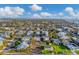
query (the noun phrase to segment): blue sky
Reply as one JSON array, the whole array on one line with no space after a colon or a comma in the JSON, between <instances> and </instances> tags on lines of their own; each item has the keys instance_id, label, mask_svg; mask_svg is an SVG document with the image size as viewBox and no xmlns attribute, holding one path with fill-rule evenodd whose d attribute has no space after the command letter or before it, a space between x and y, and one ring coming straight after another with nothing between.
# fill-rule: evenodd
<instances>
[{"instance_id":1,"label":"blue sky","mask_svg":"<svg viewBox=\"0 0 79 59\"><path fill-rule=\"evenodd\" d=\"M0 4L0 17L5 17L3 18L8 17L13 17L17 18L15 17L28 18L70 18L68 19L77 18L78 20L79 16L79 5L77 4Z\"/></svg>"}]
</instances>

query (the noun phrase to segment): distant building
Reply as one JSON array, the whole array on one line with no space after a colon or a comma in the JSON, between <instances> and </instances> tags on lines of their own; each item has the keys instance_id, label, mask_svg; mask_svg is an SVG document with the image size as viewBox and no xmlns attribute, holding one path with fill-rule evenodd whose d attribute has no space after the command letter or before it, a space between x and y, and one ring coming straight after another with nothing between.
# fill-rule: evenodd
<instances>
[{"instance_id":1,"label":"distant building","mask_svg":"<svg viewBox=\"0 0 79 59\"><path fill-rule=\"evenodd\" d=\"M29 45L27 42L22 42L21 44L17 46L17 49L22 49L23 48L24 49L30 46Z\"/></svg>"},{"instance_id":2,"label":"distant building","mask_svg":"<svg viewBox=\"0 0 79 59\"><path fill-rule=\"evenodd\" d=\"M45 48L44 46L45 50L53 51L53 47L49 46L45 46Z\"/></svg>"},{"instance_id":3,"label":"distant building","mask_svg":"<svg viewBox=\"0 0 79 59\"><path fill-rule=\"evenodd\" d=\"M71 44L67 44L66 46L71 50L73 50L77 48L76 46L75 48L75 46Z\"/></svg>"},{"instance_id":4,"label":"distant building","mask_svg":"<svg viewBox=\"0 0 79 59\"><path fill-rule=\"evenodd\" d=\"M52 39L54 43L59 45L61 43L59 39Z\"/></svg>"}]
</instances>

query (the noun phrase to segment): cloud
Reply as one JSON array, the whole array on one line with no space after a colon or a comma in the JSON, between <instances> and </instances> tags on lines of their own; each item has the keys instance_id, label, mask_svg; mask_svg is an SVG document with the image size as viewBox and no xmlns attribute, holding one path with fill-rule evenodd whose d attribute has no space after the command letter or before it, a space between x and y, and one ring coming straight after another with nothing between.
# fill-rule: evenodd
<instances>
[{"instance_id":1,"label":"cloud","mask_svg":"<svg viewBox=\"0 0 79 59\"><path fill-rule=\"evenodd\" d=\"M27 12L28 16L29 15L33 14L31 12Z\"/></svg>"},{"instance_id":2,"label":"cloud","mask_svg":"<svg viewBox=\"0 0 79 59\"><path fill-rule=\"evenodd\" d=\"M56 18L63 18L64 16L65 15L61 12L56 14L54 14L47 12L39 12L41 13L36 13L31 16L33 18L47 18L50 19L48 18L54 19L52 18L56 19L54 18L58 19ZM63 17L61 17L61 16L62 16Z\"/></svg>"},{"instance_id":3,"label":"cloud","mask_svg":"<svg viewBox=\"0 0 79 59\"><path fill-rule=\"evenodd\" d=\"M61 12L57 14L60 16L64 16L65 15Z\"/></svg>"},{"instance_id":4,"label":"cloud","mask_svg":"<svg viewBox=\"0 0 79 59\"><path fill-rule=\"evenodd\" d=\"M0 16L5 17L14 17L12 16L16 17L22 15L23 15L24 11L24 9L19 7L7 7L7 6L3 8L0 8Z\"/></svg>"},{"instance_id":5,"label":"cloud","mask_svg":"<svg viewBox=\"0 0 79 59\"><path fill-rule=\"evenodd\" d=\"M35 4L34 3L31 7L32 10L34 11L38 11L42 10L42 7Z\"/></svg>"},{"instance_id":6,"label":"cloud","mask_svg":"<svg viewBox=\"0 0 79 59\"><path fill-rule=\"evenodd\" d=\"M75 10L71 7L67 7L66 6L65 11L69 12L73 12Z\"/></svg>"},{"instance_id":7,"label":"cloud","mask_svg":"<svg viewBox=\"0 0 79 59\"><path fill-rule=\"evenodd\" d=\"M75 13L73 8L71 7L66 7L65 10L70 16L75 16Z\"/></svg>"},{"instance_id":8,"label":"cloud","mask_svg":"<svg viewBox=\"0 0 79 59\"><path fill-rule=\"evenodd\" d=\"M32 18L40 18L42 17L38 14L34 14L33 13Z\"/></svg>"},{"instance_id":9,"label":"cloud","mask_svg":"<svg viewBox=\"0 0 79 59\"><path fill-rule=\"evenodd\" d=\"M79 19L79 12L78 11L76 12L74 11L76 10L71 7L66 7L65 10L70 16L69 16L65 18L72 19Z\"/></svg>"},{"instance_id":10,"label":"cloud","mask_svg":"<svg viewBox=\"0 0 79 59\"><path fill-rule=\"evenodd\" d=\"M47 12L41 12L40 15L44 17L48 17L52 16L52 14Z\"/></svg>"}]
</instances>

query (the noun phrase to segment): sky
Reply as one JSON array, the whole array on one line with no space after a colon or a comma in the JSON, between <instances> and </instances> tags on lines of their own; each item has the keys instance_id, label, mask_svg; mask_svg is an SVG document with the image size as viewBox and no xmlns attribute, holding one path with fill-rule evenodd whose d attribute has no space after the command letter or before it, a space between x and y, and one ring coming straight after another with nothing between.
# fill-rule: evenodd
<instances>
[{"instance_id":1,"label":"sky","mask_svg":"<svg viewBox=\"0 0 79 59\"><path fill-rule=\"evenodd\" d=\"M68 19L66 18L71 19L79 19L79 4L0 4L0 18L33 18L31 19L36 18L45 18L48 19L46 18L50 19L48 18L55 19Z\"/></svg>"}]
</instances>

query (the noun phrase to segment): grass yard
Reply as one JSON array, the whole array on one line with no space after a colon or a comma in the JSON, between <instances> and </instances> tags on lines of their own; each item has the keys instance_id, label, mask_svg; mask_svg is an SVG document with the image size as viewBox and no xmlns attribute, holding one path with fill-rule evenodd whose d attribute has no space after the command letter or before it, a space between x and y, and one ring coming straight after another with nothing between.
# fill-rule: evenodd
<instances>
[{"instance_id":1,"label":"grass yard","mask_svg":"<svg viewBox=\"0 0 79 59\"><path fill-rule=\"evenodd\" d=\"M78 54L79 54L79 50L74 51Z\"/></svg>"},{"instance_id":2,"label":"grass yard","mask_svg":"<svg viewBox=\"0 0 79 59\"><path fill-rule=\"evenodd\" d=\"M48 55L52 54L52 51L46 50L42 50L42 54L47 54Z\"/></svg>"},{"instance_id":3,"label":"grass yard","mask_svg":"<svg viewBox=\"0 0 79 59\"><path fill-rule=\"evenodd\" d=\"M66 49L68 48L62 45L57 45L53 43L52 46L54 49L54 54L67 54L67 55L71 54L71 51L68 49Z\"/></svg>"}]
</instances>

